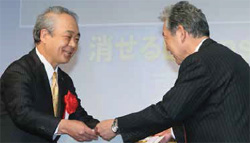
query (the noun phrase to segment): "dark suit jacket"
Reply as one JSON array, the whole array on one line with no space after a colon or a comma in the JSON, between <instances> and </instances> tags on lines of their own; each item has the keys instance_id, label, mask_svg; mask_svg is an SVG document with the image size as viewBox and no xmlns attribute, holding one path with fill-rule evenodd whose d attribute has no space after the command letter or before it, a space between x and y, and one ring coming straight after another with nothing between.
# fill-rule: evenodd
<instances>
[{"instance_id":1,"label":"dark suit jacket","mask_svg":"<svg viewBox=\"0 0 250 143\"><path fill-rule=\"evenodd\" d=\"M58 71L59 99L59 105L58 110L59 116L58 118L54 118L52 98L51 95L51 91L48 79L45 69L44 65L42 64L35 51L34 48L30 53L24 56L10 65L3 74L1 78L1 114L0 118L1 126L1 142L53 142L52 137L63 115L65 107L64 98L68 91L72 93L77 96L75 92L75 88L71 79L68 75L59 68ZM80 101L77 97L79 105L75 113L71 114L69 118L72 119L80 120L86 123L89 127L94 128L99 121L95 119L91 116L80 106Z\"/></svg>"},{"instance_id":2,"label":"dark suit jacket","mask_svg":"<svg viewBox=\"0 0 250 143\"><path fill-rule=\"evenodd\" d=\"M178 78L174 86L164 95L163 100L154 105L148 107L142 111L121 117L118 118L118 125L124 142L133 142L164 130L170 127L180 126L183 123L186 133L187 142L250 142L249 134L249 104L250 88L249 79L250 69L248 64L240 56L224 46L217 43L210 39L206 39L200 48L199 51L187 57L182 63L179 70ZM175 129L174 131L178 141L182 141L183 135ZM183 132L182 128L180 131Z\"/></svg>"}]
</instances>

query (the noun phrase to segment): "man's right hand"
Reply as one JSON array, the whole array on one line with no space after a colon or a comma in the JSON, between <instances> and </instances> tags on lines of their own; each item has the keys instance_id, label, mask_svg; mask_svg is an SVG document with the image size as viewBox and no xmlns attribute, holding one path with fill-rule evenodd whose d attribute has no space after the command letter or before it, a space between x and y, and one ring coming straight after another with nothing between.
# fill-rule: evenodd
<instances>
[{"instance_id":1,"label":"man's right hand","mask_svg":"<svg viewBox=\"0 0 250 143\"><path fill-rule=\"evenodd\" d=\"M58 134L67 134L76 140L80 142L87 141L97 140L98 138L98 136L96 135L94 130L92 130L86 125L83 122L75 120L68 120L62 119L59 124L58 130Z\"/></svg>"}]
</instances>

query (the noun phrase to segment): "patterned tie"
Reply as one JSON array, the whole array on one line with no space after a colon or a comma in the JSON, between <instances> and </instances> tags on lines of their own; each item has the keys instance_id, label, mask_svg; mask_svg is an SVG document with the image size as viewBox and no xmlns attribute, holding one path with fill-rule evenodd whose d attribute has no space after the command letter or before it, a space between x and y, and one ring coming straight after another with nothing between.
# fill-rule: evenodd
<instances>
[{"instance_id":1,"label":"patterned tie","mask_svg":"<svg viewBox=\"0 0 250 143\"><path fill-rule=\"evenodd\" d=\"M51 89L53 102L54 116L57 117L57 113L58 103L58 89L57 78L57 74L58 73L54 72L52 78L52 84Z\"/></svg>"}]
</instances>

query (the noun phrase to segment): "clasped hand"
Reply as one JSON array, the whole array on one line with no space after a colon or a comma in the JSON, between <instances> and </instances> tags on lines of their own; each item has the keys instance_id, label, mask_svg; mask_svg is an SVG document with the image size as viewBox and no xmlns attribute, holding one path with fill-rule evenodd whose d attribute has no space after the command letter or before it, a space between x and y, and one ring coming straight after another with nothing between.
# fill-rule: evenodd
<instances>
[{"instance_id":1,"label":"clasped hand","mask_svg":"<svg viewBox=\"0 0 250 143\"><path fill-rule=\"evenodd\" d=\"M76 140L80 142L96 140L98 139L98 135L96 134L94 130L90 129L87 125L80 121L74 120L64 120L64 119L59 123L58 134L67 134Z\"/></svg>"},{"instance_id":2,"label":"clasped hand","mask_svg":"<svg viewBox=\"0 0 250 143\"><path fill-rule=\"evenodd\" d=\"M96 134L103 138L105 140L109 141L116 136L116 132L115 134L111 129L111 127L114 121L114 119L108 119L110 120L106 120L102 121L96 125L95 130Z\"/></svg>"},{"instance_id":3,"label":"clasped hand","mask_svg":"<svg viewBox=\"0 0 250 143\"><path fill-rule=\"evenodd\" d=\"M76 140L80 142L96 140L98 139L98 135L104 139L104 140L108 140L108 141L115 137L116 135L111 129L112 124L114 120L113 119L102 121L96 125L95 129L94 130L90 129L87 125L80 121L74 120L68 120L62 119L60 123L59 122L59 126L57 134L67 134Z\"/></svg>"},{"instance_id":4,"label":"clasped hand","mask_svg":"<svg viewBox=\"0 0 250 143\"><path fill-rule=\"evenodd\" d=\"M104 120L97 124L94 130L91 129L86 125L82 122L74 120L61 120L58 131L59 134L67 134L69 135L76 140L80 142L87 141L97 140L98 139L98 135L103 139L109 141L114 138L117 134L112 131L111 127L114 121L114 119L110 119L108 120ZM171 133L170 129L168 129L164 131L155 135L160 136L164 136L164 139L160 142L163 143L164 143L168 141L171 137Z\"/></svg>"}]
</instances>

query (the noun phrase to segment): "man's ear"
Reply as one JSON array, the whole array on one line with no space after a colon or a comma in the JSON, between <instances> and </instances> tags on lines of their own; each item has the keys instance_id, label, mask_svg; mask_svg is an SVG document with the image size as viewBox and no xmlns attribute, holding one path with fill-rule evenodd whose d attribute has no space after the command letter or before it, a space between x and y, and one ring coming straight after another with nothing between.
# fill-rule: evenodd
<instances>
[{"instance_id":1,"label":"man's ear","mask_svg":"<svg viewBox=\"0 0 250 143\"><path fill-rule=\"evenodd\" d=\"M40 32L40 39L43 43L47 43L46 42L49 36L51 36L48 30L46 29L42 29Z\"/></svg>"},{"instance_id":2,"label":"man's ear","mask_svg":"<svg viewBox=\"0 0 250 143\"><path fill-rule=\"evenodd\" d=\"M182 44L183 43L184 43L187 37L188 32L187 34L187 32L182 25L178 25L176 33L179 38Z\"/></svg>"}]
</instances>

